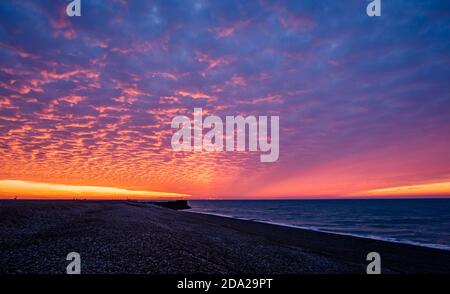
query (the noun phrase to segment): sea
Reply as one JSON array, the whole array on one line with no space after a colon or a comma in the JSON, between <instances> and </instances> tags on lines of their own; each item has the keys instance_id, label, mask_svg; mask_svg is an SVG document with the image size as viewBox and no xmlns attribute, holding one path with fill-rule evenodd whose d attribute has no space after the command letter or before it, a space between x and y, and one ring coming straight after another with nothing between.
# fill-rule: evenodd
<instances>
[{"instance_id":1,"label":"sea","mask_svg":"<svg viewBox=\"0 0 450 294\"><path fill-rule=\"evenodd\" d=\"M209 214L292 227L338 234L355 236L441 249L450 250L450 199L346 199L344 200L205 200L189 201L191 212Z\"/></svg>"}]
</instances>

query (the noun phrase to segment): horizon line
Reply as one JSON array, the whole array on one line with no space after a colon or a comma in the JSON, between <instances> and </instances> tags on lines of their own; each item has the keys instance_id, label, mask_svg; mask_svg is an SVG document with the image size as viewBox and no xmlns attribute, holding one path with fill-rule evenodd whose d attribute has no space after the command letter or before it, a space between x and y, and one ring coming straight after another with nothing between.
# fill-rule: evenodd
<instances>
[{"instance_id":1,"label":"horizon line","mask_svg":"<svg viewBox=\"0 0 450 294\"><path fill-rule=\"evenodd\" d=\"M341 197L337 196L327 197L312 197L268 198L263 197L261 198L193 198L189 199L183 198L155 198L151 199L145 198L140 199L136 198L111 198L101 197L97 198L93 197L75 197L71 198L55 197L36 197L22 196L23 198L19 196L15 197L0 197L0 200L27 201L99 201L176 201L180 200L191 201L284 201L307 200L379 200L411 200L418 199L416 200L433 199L450 199L450 195L446 195L438 196L434 195L432 196L397 196L393 197L385 196L372 196L350 197Z\"/></svg>"}]
</instances>

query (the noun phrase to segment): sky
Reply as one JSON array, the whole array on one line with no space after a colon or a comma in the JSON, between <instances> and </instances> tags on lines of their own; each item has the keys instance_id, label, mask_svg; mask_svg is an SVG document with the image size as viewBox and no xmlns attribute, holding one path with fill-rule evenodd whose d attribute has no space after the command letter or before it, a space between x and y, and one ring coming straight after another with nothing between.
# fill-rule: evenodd
<instances>
[{"instance_id":1,"label":"sky","mask_svg":"<svg viewBox=\"0 0 450 294\"><path fill-rule=\"evenodd\" d=\"M0 197L96 197L237 199L246 198L450 196L450 1L382 1L382 16L367 17L365 0L283 1L169 1L82 0L81 17L68 17L65 12L68 1L60 0L13 1L1 0L0 5ZM178 114L192 117L195 106L211 116L280 116L280 152L277 162L261 163L258 152L175 152L171 147L171 119Z\"/></svg>"}]
</instances>

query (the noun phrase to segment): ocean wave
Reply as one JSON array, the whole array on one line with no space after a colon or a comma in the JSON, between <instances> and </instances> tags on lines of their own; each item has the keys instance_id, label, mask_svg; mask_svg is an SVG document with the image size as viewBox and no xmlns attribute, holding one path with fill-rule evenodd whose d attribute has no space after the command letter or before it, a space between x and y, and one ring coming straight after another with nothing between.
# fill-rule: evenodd
<instances>
[{"instance_id":1,"label":"ocean wave","mask_svg":"<svg viewBox=\"0 0 450 294\"><path fill-rule=\"evenodd\" d=\"M287 223L268 220L251 218L241 217L229 214L220 213L212 212L201 210L192 209L188 212L194 213L212 215L242 220L253 221L261 223L276 225L287 227L296 228L307 230L327 233L339 235L350 236L361 238L383 241L395 243L405 244L423 247L450 251L450 246L446 245L423 242L401 239L393 237L384 237L368 234L361 234L344 232L334 231L328 230L320 227L314 226L303 226Z\"/></svg>"}]
</instances>

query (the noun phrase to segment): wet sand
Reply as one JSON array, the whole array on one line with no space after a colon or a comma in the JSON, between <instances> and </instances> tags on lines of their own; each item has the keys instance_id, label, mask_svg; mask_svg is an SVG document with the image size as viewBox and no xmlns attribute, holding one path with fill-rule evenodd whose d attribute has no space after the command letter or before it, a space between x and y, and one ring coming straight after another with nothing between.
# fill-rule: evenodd
<instances>
[{"instance_id":1,"label":"wet sand","mask_svg":"<svg viewBox=\"0 0 450 294\"><path fill-rule=\"evenodd\" d=\"M441 250L354 237L344 236L208 215L173 210L152 205L121 201L24 201L2 200L0 204L0 273L65 273L67 264L66 255L73 251L81 254L81 273L133 273L156 274L175 273L179 274L216 273L230 274L235 273L255 274L284 273L288 274L313 273L366 273L366 253L373 251L380 253L383 273L450 273L450 251Z\"/></svg>"}]
</instances>

